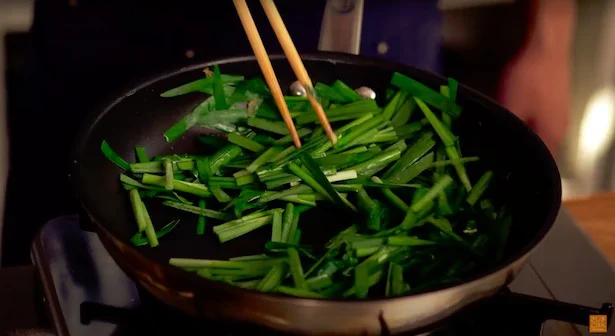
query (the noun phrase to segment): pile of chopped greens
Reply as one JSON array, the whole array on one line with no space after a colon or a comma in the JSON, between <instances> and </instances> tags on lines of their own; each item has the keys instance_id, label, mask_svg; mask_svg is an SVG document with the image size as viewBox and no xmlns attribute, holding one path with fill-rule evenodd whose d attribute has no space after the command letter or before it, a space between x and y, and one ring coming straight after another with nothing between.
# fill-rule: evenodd
<instances>
[{"instance_id":1,"label":"pile of chopped greens","mask_svg":"<svg viewBox=\"0 0 615 336\"><path fill-rule=\"evenodd\" d=\"M206 153L184 153L150 158L143 147L136 147L137 163L128 163L117 155L105 141L101 147L104 154L125 171L119 176L133 208L137 232L131 241L134 245L156 247L180 222L176 219L157 230L145 204L156 202L176 211L194 213L194 222L180 225L195 225L195 235L215 234L221 244L257 230L271 230L271 238L263 247L262 254L235 257L228 260L172 258L170 264L210 279L256 290L312 298L364 298L368 296L397 296L425 290L458 280L501 259L510 227L510 217L503 209L497 209L487 195L494 173L485 170L472 182L465 168L480 158L462 156L458 140L452 132L452 126L462 113L456 102L457 82L451 79L438 92L400 73L394 73L382 107L373 99L364 99L339 79L332 84L316 83L315 90L340 140L334 145L326 138L306 97L290 96L285 97L303 143L300 149L295 147L262 79L222 74L215 65L203 78L165 92L160 96L170 98L194 92L205 94L206 99L163 134L169 143L181 138L191 127L205 127L224 132L228 137L200 135L197 140L216 150ZM336 210L352 213L357 222L341 223L345 226L324 244L314 245L302 240L302 233L327 225L327 212L319 212L322 222L301 223L301 217L322 210L323 202L334 205Z\"/></svg>"}]
</instances>

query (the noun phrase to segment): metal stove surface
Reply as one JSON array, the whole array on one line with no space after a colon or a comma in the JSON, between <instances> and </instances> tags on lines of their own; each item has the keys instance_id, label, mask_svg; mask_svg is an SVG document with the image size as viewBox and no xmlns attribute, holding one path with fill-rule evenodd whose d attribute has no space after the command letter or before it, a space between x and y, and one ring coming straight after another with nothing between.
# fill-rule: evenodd
<instances>
[{"instance_id":1,"label":"metal stove surface","mask_svg":"<svg viewBox=\"0 0 615 336\"><path fill-rule=\"evenodd\" d=\"M181 333L178 328L189 330L191 334L199 332L214 335L275 334L260 327L197 321L172 310L144 293L115 263L105 250L95 233L80 230L78 215L55 218L42 228L33 245L32 258L38 270L52 321L59 335L164 335ZM553 229L516 280L509 286L512 291L547 299L551 299L599 308L605 302L615 302L615 274L609 264L564 210L560 214ZM437 331L423 333L434 335L477 335L482 333L492 335L539 335L542 328L542 335L590 335L586 326L578 326L567 323L550 321L542 326L523 314L543 303L524 300L525 306L516 303L510 304L510 298L503 296L506 305L497 300L477 306L442 326ZM615 329L611 328L607 335L615 335Z\"/></svg>"}]
</instances>

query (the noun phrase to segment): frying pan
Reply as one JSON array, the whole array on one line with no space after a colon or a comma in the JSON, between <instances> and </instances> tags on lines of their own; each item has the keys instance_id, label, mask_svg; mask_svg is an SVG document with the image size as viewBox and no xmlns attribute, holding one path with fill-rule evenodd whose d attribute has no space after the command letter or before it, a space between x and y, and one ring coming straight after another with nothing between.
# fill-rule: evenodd
<instances>
[{"instance_id":1,"label":"frying pan","mask_svg":"<svg viewBox=\"0 0 615 336\"><path fill-rule=\"evenodd\" d=\"M561 203L561 185L558 169L546 146L521 120L489 99L461 84L458 88L458 102L464 111L453 131L460 137L462 152L467 156L480 155L479 169L487 167L495 171L493 201L507 205L514 218L503 261L498 265L459 282L443 285L425 292L395 298L359 300L323 300L298 298L262 293L208 280L168 265L169 257L183 257L221 259L251 253L260 253L268 233L262 230L221 245L210 231L205 237L195 235L195 217L184 218L176 230L161 240L158 248L134 248L128 240L137 230L126 195L118 180L120 171L100 153L100 144L104 139L124 158L133 158L134 146L139 145L146 147L150 155L203 151L195 143L193 135L204 130L193 129L183 138L172 144L166 143L162 133L204 98L198 93L172 98L160 98L160 93L177 86L202 77L202 69L218 63L223 72L248 76L260 76L260 70L253 56L220 60L173 70L125 91L93 114L80 133L75 148L73 179L78 198L107 250L122 269L158 299L186 313L210 319L226 319L256 324L286 332L301 334L381 334L381 325L386 324L388 331L394 333L418 330L450 316L460 309L480 299L492 296L512 281L531 253L551 228ZM410 67L381 60L337 53L302 54L307 69L314 81L331 82L340 78L353 87L370 86L382 97L394 70L407 75L435 89L447 82L445 78ZM350 224L338 212L319 207L316 213L302 220L307 245L322 237L330 236L322 230ZM296 79L286 59L279 54L270 58L283 88ZM176 215L177 211L154 210L152 216L157 226ZM472 180L477 180L476 172L469 168Z\"/></svg>"}]
</instances>

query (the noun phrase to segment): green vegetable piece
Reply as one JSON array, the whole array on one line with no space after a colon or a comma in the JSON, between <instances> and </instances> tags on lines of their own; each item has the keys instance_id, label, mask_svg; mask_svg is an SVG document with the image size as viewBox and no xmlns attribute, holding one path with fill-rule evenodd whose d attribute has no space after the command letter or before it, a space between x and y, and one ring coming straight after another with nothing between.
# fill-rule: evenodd
<instances>
[{"instance_id":1,"label":"green vegetable piece","mask_svg":"<svg viewBox=\"0 0 615 336\"><path fill-rule=\"evenodd\" d=\"M307 144L303 145L301 149L296 149L294 150L284 157L280 159L278 159L273 162L273 167L277 167L281 166L298 158L301 154L305 153L309 153L321 146L325 143L329 142L328 138L324 136L320 136L320 137L307 143Z\"/></svg>"},{"instance_id":2,"label":"green vegetable piece","mask_svg":"<svg viewBox=\"0 0 615 336\"><path fill-rule=\"evenodd\" d=\"M415 97L414 99L422 112L442 141L445 146L451 146L455 144L455 137L450 131L438 118L425 103L421 100Z\"/></svg>"},{"instance_id":3,"label":"green vegetable piece","mask_svg":"<svg viewBox=\"0 0 615 336\"><path fill-rule=\"evenodd\" d=\"M265 183L267 189L270 190L275 189L284 185L301 181L299 177L292 175L288 176L285 176Z\"/></svg>"},{"instance_id":4,"label":"green vegetable piece","mask_svg":"<svg viewBox=\"0 0 615 336\"><path fill-rule=\"evenodd\" d=\"M325 99L337 103L343 103L347 101L346 98L334 89L327 85L318 81L314 87L318 97L321 99Z\"/></svg>"},{"instance_id":5,"label":"green vegetable piece","mask_svg":"<svg viewBox=\"0 0 615 336\"><path fill-rule=\"evenodd\" d=\"M444 175L430 188L428 192L417 201L412 204L407 212L405 217L400 226L402 229L407 230L411 228L417 224L418 214L424 211L427 207L432 205L432 203L437 196L449 185L454 181L449 175Z\"/></svg>"},{"instance_id":6,"label":"green vegetable piece","mask_svg":"<svg viewBox=\"0 0 615 336\"><path fill-rule=\"evenodd\" d=\"M213 94L213 90L212 86L214 77L208 77L206 78L199 79L169 90L162 93L160 96L165 98L178 96L183 95L194 92L199 92L209 94ZM224 84L239 82L245 78L243 76L229 75L224 75L224 74L220 76Z\"/></svg>"},{"instance_id":7,"label":"green vegetable piece","mask_svg":"<svg viewBox=\"0 0 615 336\"><path fill-rule=\"evenodd\" d=\"M293 142L291 135L287 135L283 137L274 141L273 144L276 145L282 145L289 144ZM298 133L299 138L303 138L308 135L312 133L312 130L308 128L302 128L297 130L297 135Z\"/></svg>"},{"instance_id":8,"label":"green vegetable piece","mask_svg":"<svg viewBox=\"0 0 615 336\"><path fill-rule=\"evenodd\" d=\"M405 169L393 175L386 179L387 182L404 184L409 182L418 176L423 172L433 166L434 153L430 152L417 161L413 164L409 166Z\"/></svg>"},{"instance_id":9,"label":"green vegetable piece","mask_svg":"<svg viewBox=\"0 0 615 336\"><path fill-rule=\"evenodd\" d=\"M231 201L232 199L221 187L217 186L210 186L209 189L210 191L214 196L218 202L223 203L227 203Z\"/></svg>"},{"instance_id":10,"label":"green vegetable piece","mask_svg":"<svg viewBox=\"0 0 615 336\"><path fill-rule=\"evenodd\" d=\"M447 194L448 193L444 192L440 194L439 195L437 201L437 211L439 215L443 216L447 216L453 214L453 210L448 200Z\"/></svg>"},{"instance_id":11,"label":"green vegetable piece","mask_svg":"<svg viewBox=\"0 0 615 336\"><path fill-rule=\"evenodd\" d=\"M248 233L260 228L266 225L271 224L272 220L272 215L266 216L247 221L241 225L237 226L232 229L216 232L221 243L231 240Z\"/></svg>"},{"instance_id":12,"label":"green vegetable piece","mask_svg":"<svg viewBox=\"0 0 615 336\"><path fill-rule=\"evenodd\" d=\"M399 127L395 128L395 134L400 138L401 138L405 139L413 136L421 130L422 130L425 125L429 124L428 120L426 119L420 119L422 120L406 124Z\"/></svg>"},{"instance_id":13,"label":"green vegetable piece","mask_svg":"<svg viewBox=\"0 0 615 336\"><path fill-rule=\"evenodd\" d=\"M473 206L480 198L483 194L487 188L493 176L493 171L488 171L483 174L479 180L470 191L466 201Z\"/></svg>"},{"instance_id":14,"label":"green vegetable piece","mask_svg":"<svg viewBox=\"0 0 615 336\"><path fill-rule=\"evenodd\" d=\"M204 184L208 183L213 174L211 169L211 165L209 157L199 157L196 161L196 165L198 173L199 179Z\"/></svg>"},{"instance_id":15,"label":"green vegetable piece","mask_svg":"<svg viewBox=\"0 0 615 336\"><path fill-rule=\"evenodd\" d=\"M141 205L142 202L139 193L138 189L132 189L129 193L134 216L140 232L144 231L147 224L145 218L143 208Z\"/></svg>"},{"instance_id":16,"label":"green vegetable piece","mask_svg":"<svg viewBox=\"0 0 615 336\"><path fill-rule=\"evenodd\" d=\"M264 152L245 169L248 173L253 173L262 166L267 163L271 162L271 161L283 150L279 147L274 146L269 148Z\"/></svg>"},{"instance_id":17,"label":"green vegetable piece","mask_svg":"<svg viewBox=\"0 0 615 336\"><path fill-rule=\"evenodd\" d=\"M287 135L289 134L288 130L286 126L283 122L271 121L264 119L253 117L254 118L249 118L247 122L249 126L270 132L277 134L283 135Z\"/></svg>"},{"instance_id":18,"label":"green vegetable piece","mask_svg":"<svg viewBox=\"0 0 615 336\"><path fill-rule=\"evenodd\" d=\"M125 184L138 188L151 190L156 191L163 191L166 189L160 187L147 185L143 184L140 182L135 180L128 176L124 174L120 174L120 181Z\"/></svg>"},{"instance_id":19,"label":"green vegetable piece","mask_svg":"<svg viewBox=\"0 0 615 336\"><path fill-rule=\"evenodd\" d=\"M168 190L173 190L174 177L173 168L172 162L168 159L165 159L163 165L164 163L165 179L165 189Z\"/></svg>"},{"instance_id":20,"label":"green vegetable piece","mask_svg":"<svg viewBox=\"0 0 615 336\"><path fill-rule=\"evenodd\" d=\"M403 267L396 263L391 263L390 267L391 277L391 284L390 291L388 296L399 296L404 294L410 290L410 286L404 281Z\"/></svg>"},{"instance_id":21,"label":"green vegetable piece","mask_svg":"<svg viewBox=\"0 0 615 336\"><path fill-rule=\"evenodd\" d=\"M344 97L344 103L349 102L356 102L362 100L363 98L356 92L346 84L340 80L336 80L332 85L331 88L332 88L336 91L342 96Z\"/></svg>"},{"instance_id":22,"label":"green vegetable piece","mask_svg":"<svg viewBox=\"0 0 615 336\"><path fill-rule=\"evenodd\" d=\"M361 282L360 289L361 293L358 295L359 290L357 287L357 280L355 275L355 285L343 293L343 297L348 297L354 295L360 298L367 296L367 292L369 288L377 284L382 278L383 274L382 270L380 270L371 275L367 276L366 281L362 276L359 282Z\"/></svg>"},{"instance_id":23,"label":"green vegetable piece","mask_svg":"<svg viewBox=\"0 0 615 336\"><path fill-rule=\"evenodd\" d=\"M325 296L315 292L306 289L302 289L284 286L281 285L277 287L277 292L288 295L293 296L305 298L320 299L325 298Z\"/></svg>"},{"instance_id":24,"label":"green vegetable piece","mask_svg":"<svg viewBox=\"0 0 615 336\"><path fill-rule=\"evenodd\" d=\"M307 289L307 287L301 262L298 252L295 248L288 248L288 260L290 267L290 271L295 287L299 289Z\"/></svg>"},{"instance_id":25,"label":"green vegetable piece","mask_svg":"<svg viewBox=\"0 0 615 336\"><path fill-rule=\"evenodd\" d=\"M400 127L406 124L410 119L417 105L413 99L407 99L398 109L396 113L391 120L391 126L396 127Z\"/></svg>"},{"instance_id":26,"label":"green vegetable piece","mask_svg":"<svg viewBox=\"0 0 615 336\"><path fill-rule=\"evenodd\" d=\"M375 132L375 134L370 132L378 131L375 129L365 134L365 136L360 139L356 140L355 145L365 145L379 143L386 143L393 142L399 140L399 139L394 131L385 132L381 131Z\"/></svg>"},{"instance_id":27,"label":"green vegetable piece","mask_svg":"<svg viewBox=\"0 0 615 336\"><path fill-rule=\"evenodd\" d=\"M287 203L286 206L284 213L282 225L282 231L281 242L285 242L287 243L290 241L293 219L295 215L294 209L294 205L291 203Z\"/></svg>"},{"instance_id":28,"label":"green vegetable piece","mask_svg":"<svg viewBox=\"0 0 615 336\"><path fill-rule=\"evenodd\" d=\"M282 119L281 118L277 109L277 108L273 102L266 100L265 99L259 106L256 112L255 116L260 118L277 121Z\"/></svg>"},{"instance_id":29,"label":"green vegetable piece","mask_svg":"<svg viewBox=\"0 0 615 336\"><path fill-rule=\"evenodd\" d=\"M263 151L265 147L259 143L236 133L230 133L228 136L228 141L256 153Z\"/></svg>"},{"instance_id":30,"label":"green vegetable piece","mask_svg":"<svg viewBox=\"0 0 615 336\"><path fill-rule=\"evenodd\" d=\"M357 194L358 203L359 207L367 216L367 228L378 231L382 228L382 221L384 214L381 204L377 201L371 199L365 190L360 190Z\"/></svg>"},{"instance_id":31,"label":"green vegetable piece","mask_svg":"<svg viewBox=\"0 0 615 336\"><path fill-rule=\"evenodd\" d=\"M321 196L319 195L314 194L310 195L298 195L286 196L279 199L282 201L291 202L293 203L311 206L313 207L317 206L316 201L316 196Z\"/></svg>"},{"instance_id":32,"label":"green vegetable piece","mask_svg":"<svg viewBox=\"0 0 615 336\"><path fill-rule=\"evenodd\" d=\"M391 148L393 149L388 149L380 153L373 158L348 168L344 171L351 170L356 171L359 176L370 176L385 168L388 164L397 160L400 158L401 152L398 148Z\"/></svg>"},{"instance_id":33,"label":"green vegetable piece","mask_svg":"<svg viewBox=\"0 0 615 336\"><path fill-rule=\"evenodd\" d=\"M252 115L248 108L232 107L228 109L214 110L206 114L198 116L196 124L220 130L226 132L231 132L237 129L236 123L237 124L245 120Z\"/></svg>"},{"instance_id":34,"label":"green vegetable piece","mask_svg":"<svg viewBox=\"0 0 615 336\"><path fill-rule=\"evenodd\" d=\"M407 213L409 206L392 191L388 188L382 188L381 191L386 198L396 207L401 210ZM371 178L374 182L382 184L383 182L378 177L374 176Z\"/></svg>"},{"instance_id":35,"label":"green vegetable piece","mask_svg":"<svg viewBox=\"0 0 615 336\"><path fill-rule=\"evenodd\" d=\"M393 263L389 263L389 264L386 281L385 294L387 297L391 296L391 289L393 280L392 279L393 267Z\"/></svg>"},{"instance_id":36,"label":"green vegetable piece","mask_svg":"<svg viewBox=\"0 0 615 336\"><path fill-rule=\"evenodd\" d=\"M131 172L136 174L145 173L163 173L165 172L163 163L159 161L154 161L150 162L138 163L129 164Z\"/></svg>"},{"instance_id":37,"label":"green vegetable piece","mask_svg":"<svg viewBox=\"0 0 615 336\"><path fill-rule=\"evenodd\" d=\"M444 143L446 152L450 159L453 160L459 159L459 154L456 148L455 149L456 142L455 138L445 125L444 126L431 110L419 99L415 98L419 107L434 129ZM457 172L462 183L468 192L473 188L466 173L465 168L462 164L454 164L455 169Z\"/></svg>"},{"instance_id":38,"label":"green vegetable piece","mask_svg":"<svg viewBox=\"0 0 615 336\"><path fill-rule=\"evenodd\" d=\"M168 223L158 231L156 233L156 237L159 239L169 233L176 228L180 221L181 220L177 219L171 221ZM149 244L148 238L144 237L142 232L139 232L133 236L130 240L131 244L135 246L144 246Z\"/></svg>"},{"instance_id":39,"label":"green vegetable piece","mask_svg":"<svg viewBox=\"0 0 615 336\"><path fill-rule=\"evenodd\" d=\"M282 213L277 211L273 213L272 224L272 232L271 241L276 242L283 242L282 233L283 224L282 223Z\"/></svg>"},{"instance_id":40,"label":"green vegetable piece","mask_svg":"<svg viewBox=\"0 0 615 336\"><path fill-rule=\"evenodd\" d=\"M256 289L263 292L269 292L275 290L279 286L282 281L286 268L284 264L278 264L273 266L261 281L257 285Z\"/></svg>"},{"instance_id":41,"label":"green vegetable piece","mask_svg":"<svg viewBox=\"0 0 615 336\"><path fill-rule=\"evenodd\" d=\"M436 142L432 138L432 133L427 133L417 140L412 146L408 148L396 163L388 170L387 170L383 176L385 180L393 179L402 171L406 169L417 161L431 150L435 146Z\"/></svg>"},{"instance_id":42,"label":"green vegetable piece","mask_svg":"<svg viewBox=\"0 0 615 336\"><path fill-rule=\"evenodd\" d=\"M396 111L403 105L407 98L407 92L402 90L398 91L397 92L393 97L386 106L383 111L383 117L385 121L390 121Z\"/></svg>"},{"instance_id":43,"label":"green vegetable piece","mask_svg":"<svg viewBox=\"0 0 615 336\"><path fill-rule=\"evenodd\" d=\"M195 269L202 268L206 268L220 270L242 270L247 271L261 269L268 269L274 266L285 262L287 258L273 258L256 260L238 261L217 260L185 258L169 258L169 264L173 266L186 269L187 268L191 268Z\"/></svg>"},{"instance_id":44,"label":"green vegetable piece","mask_svg":"<svg viewBox=\"0 0 615 336\"><path fill-rule=\"evenodd\" d=\"M362 117L368 114L375 114L380 112L380 109L374 100L368 99L370 100L361 100L353 103L332 108L329 109L326 114L330 122L342 120L354 119ZM295 119L297 124L306 124L318 121L317 116L313 113L307 113L299 116ZM340 117L344 119L335 119Z\"/></svg>"},{"instance_id":45,"label":"green vegetable piece","mask_svg":"<svg viewBox=\"0 0 615 336\"><path fill-rule=\"evenodd\" d=\"M192 171L195 167L195 162L192 160L181 160L176 162L177 169L181 171Z\"/></svg>"},{"instance_id":46,"label":"green vegetable piece","mask_svg":"<svg viewBox=\"0 0 615 336\"><path fill-rule=\"evenodd\" d=\"M338 154L328 155L322 158L315 159L315 161L319 166L324 167L335 167L339 169L343 169L360 163L370 159L376 156L382 149L375 147L364 152L358 153L351 153L345 152Z\"/></svg>"},{"instance_id":47,"label":"green vegetable piece","mask_svg":"<svg viewBox=\"0 0 615 336\"><path fill-rule=\"evenodd\" d=\"M215 100L213 96L206 99L189 113L180 120L165 132L164 136L167 142L171 143L175 141L185 134L190 128L196 124L198 120L208 113L214 109L215 105Z\"/></svg>"},{"instance_id":48,"label":"green vegetable piece","mask_svg":"<svg viewBox=\"0 0 615 336\"><path fill-rule=\"evenodd\" d=\"M210 159L211 167L211 174L214 175L218 173L221 168L233 160L241 154L242 154L242 149L238 146L233 144L224 147L213 155L212 155Z\"/></svg>"},{"instance_id":49,"label":"green vegetable piece","mask_svg":"<svg viewBox=\"0 0 615 336\"><path fill-rule=\"evenodd\" d=\"M414 97L424 101L428 104L437 108L440 110L450 112L452 117L457 117L460 113L461 109L447 98L436 91L408 77L396 72L392 75L391 84L405 90L409 91ZM449 104L452 107L448 108Z\"/></svg>"},{"instance_id":50,"label":"green vegetable piece","mask_svg":"<svg viewBox=\"0 0 615 336\"><path fill-rule=\"evenodd\" d=\"M142 201L140 201L140 205L142 209L145 222L145 226L144 231L147 239L149 243L150 247L156 247L160 244L159 243L152 221L145 205Z\"/></svg>"},{"instance_id":51,"label":"green vegetable piece","mask_svg":"<svg viewBox=\"0 0 615 336\"><path fill-rule=\"evenodd\" d=\"M464 239L453 231L452 226L449 221L445 218L439 218L429 217L426 221L436 227L450 237L465 247L474 252L475 252L470 244Z\"/></svg>"},{"instance_id":52,"label":"green vegetable piece","mask_svg":"<svg viewBox=\"0 0 615 336\"><path fill-rule=\"evenodd\" d=\"M137 158L137 160L140 162L149 162L149 156L148 156L145 148L141 146L137 146L135 147L135 151Z\"/></svg>"},{"instance_id":53,"label":"green vegetable piece","mask_svg":"<svg viewBox=\"0 0 615 336\"><path fill-rule=\"evenodd\" d=\"M458 83L455 79L449 78L448 79L449 98L451 102L455 103L457 99Z\"/></svg>"},{"instance_id":54,"label":"green vegetable piece","mask_svg":"<svg viewBox=\"0 0 615 336\"><path fill-rule=\"evenodd\" d=\"M439 194L443 192L445 188L453 182L453 180L449 175L445 175L440 178L418 202L415 202L411 205L410 210L418 213L422 211L426 207L428 203L433 201L437 196Z\"/></svg>"},{"instance_id":55,"label":"green vegetable piece","mask_svg":"<svg viewBox=\"0 0 615 336\"><path fill-rule=\"evenodd\" d=\"M368 113L348 123L341 127L336 130L336 135L337 133L338 137L343 133L351 129L364 123L364 122L368 121L374 117L373 113Z\"/></svg>"},{"instance_id":56,"label":"green vegetable piece","mask_svg":"<svg viewBox=\"0 0 615 336\"><path fill-rule=\"evenodd\" d=\"M175 190L195 195L201 197L206 198L211 196L211 193L205 185L177 180L178 179L173 179L173 190ZM143 185L144 184L154 185L162 187L166 186L166 179L164 176L160 176L149 174L143 174L142 181Z\"/></svg>"},{"instance_id":57,"label":"green vegetable piece","mask_svg":"<svg viewBox=\"0 0 615 336\"><path fill-rule=\"evenodd\" d=\"M323 274L306 280L306 283L309 289L312 290L316 291L320 291L325 288L332 286L334 283L332 278L326 274Z\"/></svg>"},{"instance_id":58,"label":"green vegetable piece","mask_svg":"<svg viewBox=\"0 0 615 336\"><path fill-rule=\"evenodd\" d=\"M297 235L298 230L299 232L298 225L300 217L301 209L297 207L293 211L293 215L288 232L287 240L286 242L290 244L298 244L298 242L293 242L298 238Z\"/></svg>"},{"instance_id":59,"label":"green vegetable piece","mask_svg":"<svg viewBox=\"0 0 615 336\"><path fill-rule=\"evenodd\" d=\"M450 129L452 126L452 119L448 113L444 112L443 111L441 119L442 117L442 120L443 124ZM444 96L448 98L450 94L450 89L446 86L440 86L440 93Z\"/></svg>"},{"instance_id":60,"label":"green vegetable piece","mask_svg":"<svg viewBox=\"0 0 615 336\"><path fill-rule=\"evenodd\" d=\"M224 89L223 81L221 77L219 66L216 63L213 67L213 85L212 83L213 89L213 94L215 102L215 108L218 110L222 110L227 109L229 105L226 100Z\"/></svg>"},{"instance_id":61,"label":"green vegetable piece","mask_svg":"<svg viewBox=\"0 0 615 336\"><path fill-rule=\"evenodd\" d=\"M391 247L385 246L376 253L372 255L359 264L355 269L355 281L356 297L363 298L367 296L369 288L375 284L370 280L370 276L375 273L382 273L382 266L390 260L394 256L402 250L400 247Z\"/></svg>"},{"instance_id":62,"label":"green vegetable piece","mask_svg":"<svg viewBox=\"0 0 615 336\"><path fill-rule=\"evenodd\" d=\"M377 116L355 127L351 128L350 132L340 137L337 144L337 148L341 149L350 144L359 136L381 124L382 124L383 120L382 116Z\"/></svg>"},{"instance_id":63,"label":"green vegetable piece","mask_svg":"<svg viewBox=\"0 0 615 336\"><path fill-rule=\"evenodd\" d=\"M283 209L278 208L265 211L258 211L242 217L237 219L232 220L214 227L213 231L217 233L222 231L232 229L240 226L246 223L251 220L260 218L268 216L273 214L276 212L281 212Z\"/></svg>"},{"instance_id":64,"label":"green vegetable piece","mask_svg":"<svg viewBox=\"0 0 615 336\"><path fill-rule=\"evenodd\" d=\"M230 261L239 261L254 260L258 260L271 259L271 257L270 257L265 254L260 254L256 255L252 255L244 256L229 258Z\"/></svg>"},{"instance_id":65,"label":"green vegetable piece","mask_svg":"<svg viewBox=\"0 0 615 336\"><path fill-rule=\"evenodd\" d=\"M235 178L231 177L220 177L214 176L210 178L208 182L210 187L217 187L227 189L239 189L239 187L237 186Z\"/></svg>"},{"instance_id":66,"label":"green vegetable piece","mask_svg":"<svg viewBox=\"0 0 615 336\"><path fill-rule=\"evenodd\" d=\"M196 229L197 235L204 235L206 226L206 217L201 215L200 214L197 220L197 227ZM198 207L202 209L206 209L206 201L202 199L200 199L198 205Z\"/></svg>"},{"instance_id":67,"label":"green vegetable piece","mask_svg":"<svg viewBox=\"0 0 615 336\"><path fill-rule=\"evenodd\" d=\"M312 188L307 185L300 184L300 185L295 186L283 191L277 192L268 192L262 195L257 202L261 203L265 203L280 199L287 196L296 195L304 193L309 193L313 192Z\"/></svg>"},{"instance_id":68,"label":"green vegetable piece","mask_svg":"<svg viewBox=\"0 0 615 336\"><path fill-rule=\"evenodd\" d=\"M250 139L260 144L265 146L266 145L268 146L273 144L275 140L275 139L269 136L262 134L256 134Z\"/></svg>"},{"instance_id":69,"label":"green vegetable piece","mask_svg":"<svg viewBox=\"0 0 615 336\"><path fill-rule=\"evenodd\" d=\"M391 246L422 246L435 245L438 243L433 241L421 239L415 237L409 236L392 236L387 238L387 244Z\"/></svg>"},{"instance_id":70,"label":"green vegetable piece","mask_svg":"<svg viewBox=\"0 0 615 336\"><path fill-rule=\"evenodd\" d=\"M194 206L168 200L163 202L163 205L174 208L180 210L215 219L223 220L227 220L232 219L230 215L225 213L213 210L201 208L197 206Z\"/></svg>"},{"instance_id":71,"label":"green vegetable piece","mask_svg":"<svg viewBox=\"0 0 615 336\"><path fill-rule=\"evenodd\" d=\"M297 228L294 233L293 238L291 242L292 244L297 245L299 244L301 239L302 233L302 231L301 230ZM298 216L297 219L298 221Z\"/></svg>"},{"instance_id":72,"label":"green vegetable piece","mask_svg":"<svg viewBox=\"0 0 615 336\"><path fill-rule=\"evenodd\" d=\"M101 144L101 150L104 155L108 159L113 163L120 168L124 170L129 170L131 165L127 162L117 154L105 140L103 140Z\"/></svg>"},{"instance_id":73,"label":"green vegetable piece","mask_svg":"<svg viewBox=\"0 0 615 336\"><path fill-rule=\"evenodd\" d=\"M337 204L344 204L356 212L354 205L344 198L340 196L338 192L334 190L331 184L320 168L310 156L305 153L299 156L301 161L309 172L309 174L297 166L292 164L288 167L307 184L327 198Z\"/></svg>"}]
</instances>

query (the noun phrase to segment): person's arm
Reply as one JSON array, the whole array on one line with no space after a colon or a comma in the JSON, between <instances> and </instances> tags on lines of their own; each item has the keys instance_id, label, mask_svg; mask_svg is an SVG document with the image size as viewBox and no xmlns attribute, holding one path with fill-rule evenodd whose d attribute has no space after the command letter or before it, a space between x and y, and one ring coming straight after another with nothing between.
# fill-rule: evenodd
<instances>
[{"instance_id":1,"label":"person's arm","mask_svg":"<svg viewBox=\"0 0 615 336\"><path fill-rule=\"evenodd\" d=\"M573 32L576 20L576 0L530 0L529 9L529 25L527 43L527 48L535 48L550 52L570 52L573 41Z\"/></svg>"},{"instance_id":2,"label":"person's arm","mask_svg":"<svg viewBox=\"0 0 615 336\"><path fill-rule=\"evenodd\" d=\"M571 76L571 61L574 30L576 19L576 5L575 0L529 0L529 10L528 33L525 43L516 56L505 69L500 86L499 101L514 113L529 124L552 151L556 152L566 134L568 123Z\"/></svg>"}]
</instances>

